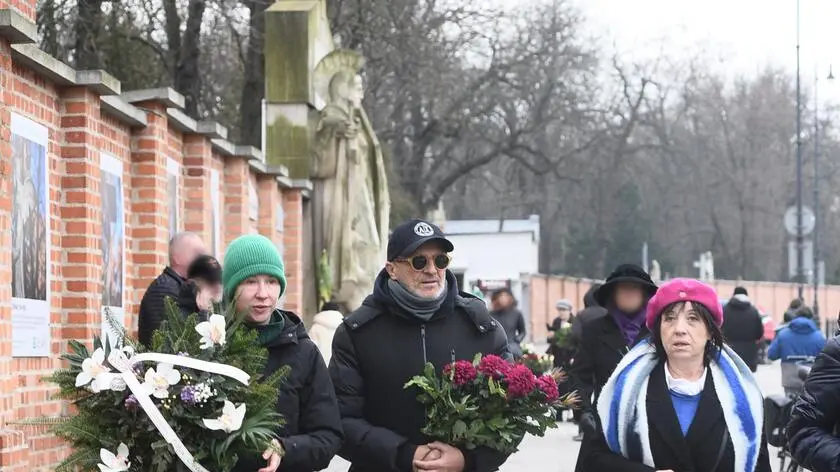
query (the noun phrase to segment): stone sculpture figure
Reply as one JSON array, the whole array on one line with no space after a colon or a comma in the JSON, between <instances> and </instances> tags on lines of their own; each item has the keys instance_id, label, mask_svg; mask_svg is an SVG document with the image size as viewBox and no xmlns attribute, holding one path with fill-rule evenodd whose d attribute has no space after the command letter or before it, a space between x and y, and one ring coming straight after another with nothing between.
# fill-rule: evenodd
<instances>
[{"instance_id":1,"label":"stone sculpture figure","mask_svg":"<svg viewBox=\"0 0 840 472\"><path fill-rule=\"evenodd\" d=\"M351 51L337 50L325 57L315 70L323 85L320 91L328 101L321 111L315 135L315 148L310 175L314 185L314 209L316 246L327 250L332 278L332 298L351 310L358 308L364 299L372 290L374 280L385 259L388 230L389 202L384 158L371 126L362 107L363 89L360 75L361 57Z\"/></svg>"}]
</instances>

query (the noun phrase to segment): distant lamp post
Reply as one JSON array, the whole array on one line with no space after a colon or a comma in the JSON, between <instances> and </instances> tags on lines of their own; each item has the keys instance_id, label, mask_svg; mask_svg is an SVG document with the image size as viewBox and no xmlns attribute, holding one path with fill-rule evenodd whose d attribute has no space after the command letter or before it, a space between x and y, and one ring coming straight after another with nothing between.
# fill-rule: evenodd
<instances>
[{"instance_id":1,"label":"distant lamp post","mask_svg":"<svg viewBox=\"0 0 840 472\"><path fill-rule=\"evenodd\" d=\"M800 1L797 0L796 5L796 229L796 281L798 285L798 298L804 300L804 286L805 282L804 271L804 260L803 207L802 182L802 141L801 118L801 81L800 58Z\"/></svg>"},{"instance_id":2,"label":"distant lamp post","mask_svg":"<svg viewBox=\"0 0 840 472\"><path fill-rule=\"evenodd\" d=\"M814 91L814 165L813 188L813 200L815 220L813 242L813 256L812 279L814 294L813 309L815 316L819 316L819 306L820 262L819 239L820 219L819 181L818 176L820 156L820 126L819 117L818 84L819 74L817 70L815 74ZM829 72L826 80L833 81L834 79L833 70L832 65L829 65Z\"/></svg>"}]
</instances>

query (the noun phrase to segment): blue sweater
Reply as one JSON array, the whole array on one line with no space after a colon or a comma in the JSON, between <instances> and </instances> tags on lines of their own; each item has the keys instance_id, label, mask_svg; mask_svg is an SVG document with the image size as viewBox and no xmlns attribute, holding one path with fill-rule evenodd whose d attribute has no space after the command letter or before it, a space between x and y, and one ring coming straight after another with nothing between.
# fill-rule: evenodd
<instances>
[{"instance_id":1,"label":"blue sweater","mask_svg":"<svg viewBox=\"0 0 840 472\"><path fill-rule=\"evenodd\" d=\"M675 391L669 391L674 409L680 424L683 435L686 435L697 411L700 399L702 393L695 395L686 395L674 392Z\"/></svg>"}]
</instances>

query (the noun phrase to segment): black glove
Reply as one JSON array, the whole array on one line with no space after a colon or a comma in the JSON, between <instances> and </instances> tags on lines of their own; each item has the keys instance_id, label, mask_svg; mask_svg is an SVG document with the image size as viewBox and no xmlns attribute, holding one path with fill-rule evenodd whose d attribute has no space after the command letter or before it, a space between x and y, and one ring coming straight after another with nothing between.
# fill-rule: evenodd
<instances>
[{"instance_id":1,"label":"black glove","mask_svg":"<svg viewBox=\"0 0 840 472\"><path fill-rule=\"evenodd\" d=\"M597 430L597 425L596 420L593 413L589 412L585 412L581 414L579 422L580 427L585 436L590 436L596 434Z\"/></svg>"}]
</instances>

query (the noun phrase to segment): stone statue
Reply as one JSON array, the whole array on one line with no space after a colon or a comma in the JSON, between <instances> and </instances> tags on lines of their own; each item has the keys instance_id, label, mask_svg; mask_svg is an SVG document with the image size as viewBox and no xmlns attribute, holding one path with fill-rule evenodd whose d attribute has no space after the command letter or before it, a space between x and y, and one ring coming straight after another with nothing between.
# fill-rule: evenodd
<instances>
[{"instance_id":1,"label":"stone statue","mask_svg":"<svg viewBox=\"0 0 840 472\"><path fill-rule=\"evenodd\" d=\"M314 186L314 216L316 247L327 250L332 278L332 297L348 310L355 310L372 290L374 279L384 263L389 226L389 201L385 165L380 146L362 107L363 87L360 71L362 58L352 51L337 50L326 56L316 68L316 92L327 101L321 112L315 135L315 148L310 175Z\"/></svg>"}]
</instances>

